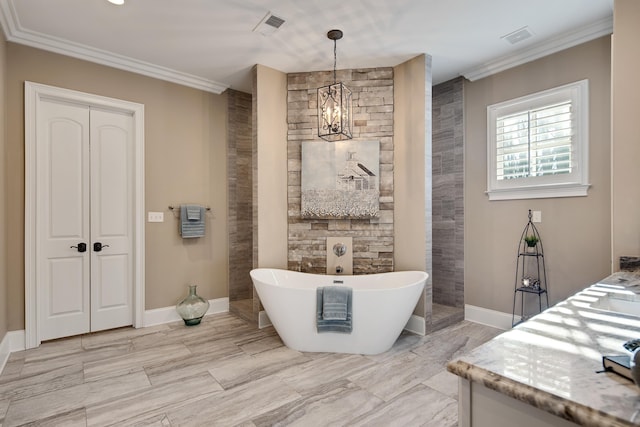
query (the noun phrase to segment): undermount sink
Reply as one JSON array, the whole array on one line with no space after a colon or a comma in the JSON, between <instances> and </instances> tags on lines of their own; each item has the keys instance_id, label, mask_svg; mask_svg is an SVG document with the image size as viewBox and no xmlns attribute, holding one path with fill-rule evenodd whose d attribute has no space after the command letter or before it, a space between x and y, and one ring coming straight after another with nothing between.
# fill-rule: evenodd
<instances>
[{"instance_id":1,"label":"undermount sink","mask_svg":"<svg viewBox=\"0 0 640 427\"><path fill-rule=\"evenodd\" d=\"M622 295L618 296L608 295L600 298L591 304L592 308L640 317L640 295Z\"/></svg>"}]
</instances>

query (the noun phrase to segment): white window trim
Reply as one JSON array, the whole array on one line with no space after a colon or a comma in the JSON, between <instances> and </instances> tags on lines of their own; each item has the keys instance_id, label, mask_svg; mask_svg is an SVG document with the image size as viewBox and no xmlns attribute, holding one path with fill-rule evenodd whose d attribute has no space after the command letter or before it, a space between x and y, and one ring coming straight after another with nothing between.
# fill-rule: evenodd
<instances>
[{"instance_id":1,"label":"white window trim","mask_svg":"<svg viewBox=\"0 0 640 427\"><path fill-rule=\"evenodd\" d=\"M589 143L588 120L589 115L588 100L588 80L583 80L555 88L488 106L487 111L487 194L490 200L500 200L546 198L587 196L587 191L590 186L588 182L589 150ZM549 105L558 99L567 99L567 95L571 97L574 108L575 130L575 138L576 144L573 151L576 162L574 167L575 171L570 174L551 176L520 178L500 181L497 178L496 139L496 118L510 112L523 111L545 105Z\"/></svg>"}]
</instances>

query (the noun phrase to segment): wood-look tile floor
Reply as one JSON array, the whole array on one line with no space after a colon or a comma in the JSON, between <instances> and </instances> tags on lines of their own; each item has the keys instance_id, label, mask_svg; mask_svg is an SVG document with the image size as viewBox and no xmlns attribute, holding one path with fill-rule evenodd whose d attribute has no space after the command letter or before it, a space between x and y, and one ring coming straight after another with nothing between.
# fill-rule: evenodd
<instances>
[{"instance_id":1,"label":"wood-look tile floor","mask_svg":"<svg viewBox=\"0 0 640 427\"><path fill-rule=\"evenodd\" d=\"M404 333L389 352L374 356L299 352L286 347L272 328L260 330L231 313L207 316L199 326L189 327L175 323L140 329L125 328L43 343L39 348L12 354L0 377L0 425L4 427L25 425L50 426L286 426L455 426L457 422L457 377L445 371L445 362L500 334L499 330L464 321L424 337Z\"/></svg>"}]
</instances>

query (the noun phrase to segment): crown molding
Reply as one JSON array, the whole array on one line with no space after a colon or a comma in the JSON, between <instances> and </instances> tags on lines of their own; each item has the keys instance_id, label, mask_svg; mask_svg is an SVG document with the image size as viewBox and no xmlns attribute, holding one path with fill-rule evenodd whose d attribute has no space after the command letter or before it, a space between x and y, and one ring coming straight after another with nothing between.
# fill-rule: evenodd
<instances>
[{"instance_id":1,"label":"crown molding","mask_svg":"<svg viewBox=\"0 0 640 427\"><path fill-rule=\"evenodd\" d=\"M572 31L564 33L560 35L531 46L527 48L479 65L461 74L470 81L474 81L520 65L543 57L580 44L593 40L600 37L612 34L613 30L613 18L612 16Z\"/></svg>"},{"instance_id":2,"label":"crown molding","mask_svg":"<svg viewBox=\"0 0 640 427\"><path fill-rule=\"evenodd\" d=\"M0 4L0 21L7 41L25 45L111 67L201 90L217 94L224 92L230 86L190 74L99 49L22 28L18 19L12 0L2 0Z\"/></svg>"}]
</instances>

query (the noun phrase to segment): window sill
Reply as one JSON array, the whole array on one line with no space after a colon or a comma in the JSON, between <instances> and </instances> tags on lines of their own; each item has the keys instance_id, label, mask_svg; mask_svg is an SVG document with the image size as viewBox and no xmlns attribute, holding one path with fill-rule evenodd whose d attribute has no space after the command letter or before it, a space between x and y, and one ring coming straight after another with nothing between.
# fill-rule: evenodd
<instances>
[{"instance_id":1,"label":"window sill","mask_svg":"<svg viewBox=\"0 0 640 427\"><path fill-rule=\"evenodd\" d=\"M591 184L556 184L552 185L512 188L513 189L497 189L486 191L490 201L499 200L534 199L541 198L579 197L587 196L587 191Z\"/></svg>"}]
</instances>

